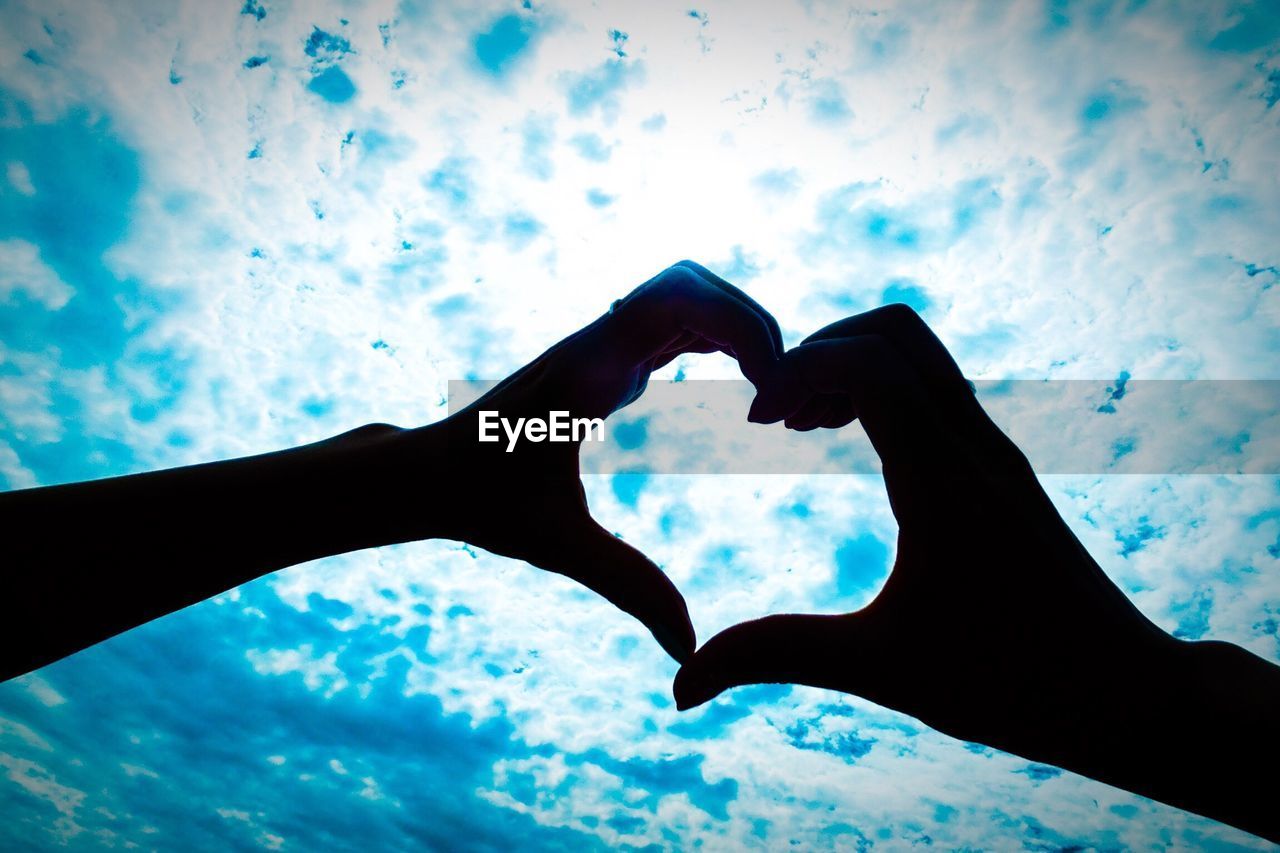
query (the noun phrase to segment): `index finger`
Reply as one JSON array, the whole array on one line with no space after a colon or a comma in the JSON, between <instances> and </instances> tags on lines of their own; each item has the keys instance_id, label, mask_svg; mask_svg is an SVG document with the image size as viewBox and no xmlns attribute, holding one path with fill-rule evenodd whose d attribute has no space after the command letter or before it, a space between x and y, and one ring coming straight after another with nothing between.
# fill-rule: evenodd
<instances>
[{"instance_id":1,"label":"index finger","mask_svg":"<svg viewBox=\"0 0 1280 853\"><path fill-rule=\"evenodd\" d=\"M962 432L986 454L989 462L1009 471L1024 473L1027 466L1024 456L983 409L971 384L966 379L945 345L916 312L906 305L890 304L831 323L805 339L804 344L876 334L890 342L915 369L935 406L944 411L955 429Z\"/></svg>"},{"instance_id":2,"label":"index finger","mask_svg":"<svg viewBox=\"0 0 1280 853\"><path fill-rule=\"evenodd\" d=\"M613 534L587 516L558 528L554 538L543 543L543 547L525 558L534 565L570 578L587 587L644 624L663 648L678 662L687 661L696 647L696 636L684 598L662 569L641 552Z\"/></svg>"},{"instance_id":3,"label":"index finger","mask_svg":"<svg viewBox=\"0 0 1280 853\"><path fill-rule=\"evenodd\" d=\"M741 289L733 285L705 267L691 260L685 259L674 265L687 268L695 272L706 281L738 299L760 315L764 320L767 326L777 354L785 353L785 348L778 323L775 317Z\"/></svg>"},{"instance_id":4,"label":"index finger","mask_svg":"<svg viewBox=\"0 0 1280 853\"><path fill-rule=\"evenodd\" d=\"M813 341L789 351L782 370L795 399L802 400L813 393L845 395L882 463L882 470L893 513L901 525L929 521L941 507L953 503L958 488L972 481L976 473L966 448L957 443L948 418L932 403L927 388L915 367L884 338L875 334L849 338Z\"/></svg>"},{"instance_id":5,"label":"index finger","mask_svg":"<svg viewBox=\"0 0 1280 853\"><path fill-rule=\"evenodd\" d=\"M689 267L673 266L647 282L615 306L603 328L608 336L608 344L614 355L631 365L640 365L657 357L684 334L691 333L715 343L738 360L744 375L758 387L763 379L775 366L780 355L764 311L707 280Z\"/></svg>"}]
</instances>

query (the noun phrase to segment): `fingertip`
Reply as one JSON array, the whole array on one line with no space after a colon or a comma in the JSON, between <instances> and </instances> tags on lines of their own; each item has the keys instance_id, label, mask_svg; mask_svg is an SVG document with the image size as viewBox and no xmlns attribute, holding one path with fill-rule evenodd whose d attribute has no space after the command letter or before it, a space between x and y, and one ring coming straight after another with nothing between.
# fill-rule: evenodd
<instances>
[{"instance_id":1,"label":"fingertip","mask_svg":"<svg viewBox=\"0 0 1280 853\"><path fill-rule=\"evenodd\" d=\"M775 378L777 359L771 355L759 352L753 349L744 351L732 349L727 352L737 360L742 374L757 390L776 384Z\"/></svg>"},{"instance_id":2,"label":"fingertip","mask_svg":"<svg viewBox=\"0 0 1280 853\"><path fill-rule=\"evenodd\" d=\"M628 602L614 599L614 603L640 620L665 652L678 663L683 665L692 658L697 646L696 634L684 599L671 581L655 567L659 573L650 581L653 585L649 594L631 598Z\"/></svg>"},{"instance_id":3,"label":"fingertip","mask_svg":"<svg viewBox=\"0 0 1280 853\"><path fill-rule=\"evenodd\" d=\"M675 707L678 712L684 712L698 706L700 703L696 703L682 699L678 694L675 701Z\"/></svg>"},{"instance_id":4,"label":"fingertip","mask_svg":"<svg viewBox=\"0 0 1280 853\"><path fill-rule=\"evenodd\" d=\"M747 420L752 423L763 424L771 424L782 420L784 416L778 413L775 406L771 405L770 401L765 398L763 392L757 392L748 411Z\"/></svg>"},{"instance_id":5,"label":"fingertip","mask_svg":"<svg viewBox=\"0 0 1280 853\"><path fill-rule=\"evenodd\" d=\"M770 371L760 382L754 382L757 392L748 412L748 420L754 423L769 424L780 422L794 413L807 401L810 391L800 388L779 370Z\"/></svg>"},{"instance_id":6,"label":"fingertip","mask_svg":"<svg viewBox=\"0 0 1280 853\"><path fill-rule=\"evenodd\" d=\"M711 690L704 684L699 683L694 670L686 665L679 670L673 682L673 697L678 711L686 711L704 704L714 698L720 692Z\"/></svg>"},{"instance_id":7,"label":"fingertip","mask_svg":"<svg viewBox=\"0 0 1280 853\"><path fill-rule=\"evenodd\" d=\"M685 599L670 578L647 556L587 517L580 533L580 545L575 559L544 563L543 567L558 571L578 581L602 596L619 609L640 621L664 650L680 664L692 658L697 643L696 635Z\"/></svg>"},{"instance_id":8,"label":"fingertip","mask_svg":"<svg viewBox=\"0 0 1280 853\"><path fill-rule=\"evenodd\" d=\"M686 613L685 619L678 625L658 624L650 626L650 630L654 637L664 650L678 663L682 665L686 663L693 657L696 646L696 633Z\"/></svg>"},{"instance_id":9,"label":"fingertip","mask_svg":"<svg viewBox=\"0 0 1280 853\"><path fill-rule=\"evenodd\" d=\"M821 425L810 423L801 423L787 421L785 425L787 429L797 432L808 432L816 430Z\"/></svg>"},{"instance_id":10,"label":"fingertip","mask_svg":"<svg viewBox=\"0 0 1280 853\"><path fill-rule=\"evenodd\" d=\"M682 634L679 646L680 656L674 658L682 665L692 659L697 647L697 639L695 630L690 622L687 626L687 630Z\"/></svg>"},{"instance_id":11,"label":"fingertip","mask_svg":"<svg viewBox=\"0 0 1280 853\"><path fill-rule=\"evenodd\" d=\"M669 634L669 641L663 645L673 659L682 665L691 659L697 647L697 638L686 601L672 580L663 573L661 576L672 596L671 614L663 626Z\"/></svg>"},{"instance_id":12,"label":"fingertip","mask_svg":"<svg viewBox=\"0 0 1280 853\"><path fill-rule=\"evenodd\" d=\"M652 635L667 654L678 663L684 663L692 655L692 651L674 634L660 627L651 628Z\"/></svg>"}]
</instances>

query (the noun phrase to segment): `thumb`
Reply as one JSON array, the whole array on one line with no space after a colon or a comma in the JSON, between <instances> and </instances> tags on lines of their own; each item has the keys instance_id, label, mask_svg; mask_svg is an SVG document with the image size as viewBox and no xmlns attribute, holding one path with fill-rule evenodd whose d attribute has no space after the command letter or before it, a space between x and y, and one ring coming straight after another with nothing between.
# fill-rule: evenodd
<instances>
[{"instance_id":1,"label":"thumb","mask_svg":"<svg viewBox=\"0 0 1280 853\"><path fill-rule=\"evenodd\" d=\"M565 575L588 587L643 623L667 653L680 663L689 659L696 647L696 637L684 598L672 582L659 567L638 550L605 529L589 517L579 524L575 524L563 544L548 559L535 561L542 568Z\"/></svg>"},{"instance_id":2,"label":"thumb","mask_svg":"<svg viewBox=\"0 0 1280 853\"><path fill-rule=\"evenodd\" d=\"M677 708L685 710L707 702L731 687L759 683L793 683L847 690L849 659L855 655L856 614L834 616L814 615L774 615L730 627L712 638L686 662L677 673L673 687Z\"/></svg>"}]
</instances>

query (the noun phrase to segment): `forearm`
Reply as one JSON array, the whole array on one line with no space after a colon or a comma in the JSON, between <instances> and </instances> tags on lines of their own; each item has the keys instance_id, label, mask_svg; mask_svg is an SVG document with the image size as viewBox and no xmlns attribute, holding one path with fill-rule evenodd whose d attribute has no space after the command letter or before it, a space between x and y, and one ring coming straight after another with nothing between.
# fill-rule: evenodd
<instances>
[{"instance_id":1,"label":"forearm","mask_svg":"<svg viewBox=\"0 0 1280 853\"><path fill-rule=\"evenodd\" d=\"M1122 675L1078 706L1080 711L1058 730L1065 738L1046 730L1040 742L1015 751L1168 804L1230 824L1280 843L1280 812L1276 807L1276 785L1263 782L1280 764L1280 735L1275 726L1280 704L1280 668L1238 647L1223 642L1171 642L1146 671Z\"/></svg>"},{"instance_id":2,"label":"forearm","mask_svg":"<svg viewBox=\"0 0 1280 853\"><path fill-rule=\"evenodd\" d=\"M408 431L377 424L311 445L265 455L110 479L0 494L0 527L4 540L5 613L0 628L0 680L51 662L120 632L283 567L334 554L434 535L433 518L441 508L432 506L425 491L409 494L410 465L429 467L438 447L430 428Z\"/></svg>"}]
</instances>

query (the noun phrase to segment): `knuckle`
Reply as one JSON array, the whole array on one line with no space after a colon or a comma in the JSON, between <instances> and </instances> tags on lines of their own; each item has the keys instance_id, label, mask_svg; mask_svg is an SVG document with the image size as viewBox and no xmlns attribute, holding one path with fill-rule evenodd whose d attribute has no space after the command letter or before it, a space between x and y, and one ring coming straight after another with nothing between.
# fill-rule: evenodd
<instances>
[{"instance_id":1,"label":"knuckle","mask_svg":"<svg viewBox=\"0 0 1280 853\"><path fill-rule=\"evenodd\" d=\"M692 294L700 281L696 274L684 267L669 267L639 290L629 302L636 302L646 306L652 310L671 310L678 309L681 303Z\"/></svg>"},{"instance_id":2,"label":"knuckle","mask_svg":"<svg viewBox=\"0 0 1280 853\"><path fill-rule=\"evenodd\" d=\"M697 285L701 280L695 272L686 266L674 265L663 272L658 279L658 283L665 287L675 289L688 289Z\"/></svg>"},{"instance_id":3,"label":"knuckle","mask_svg":"<svg viewBox=\"0 0 1280 853\"><path fill-rule=\"evenodd\" d=\"M685 260L672 265L637 287L629 294L615 303L610 313L619 313L622 308L640 304L655 307L681 293L688 291L702 281L692 267L694 262Z\"/></svg>"},{"instance_id":4,"label":"knuckle","mask_svg":"<svg viewBox=\"0 0 1280 853\"><path fill-rule=\"evenodd\" d=\"M905 303L891 303L874 310L891 326L901 329L921 328L925 325L924 321L914 309Z\"/></svg>"},{"instance_id":5,"label":"knuckle","mask_svg":"<svg viewBox=\"0 0 1280 853\"><path fill-rule=\"evenodd\" d=\"M402 428L386 423L376 422L363 425L347 432L343 436L354 442L371 441L401 432Z\"/></svg>"}]
</instances>

